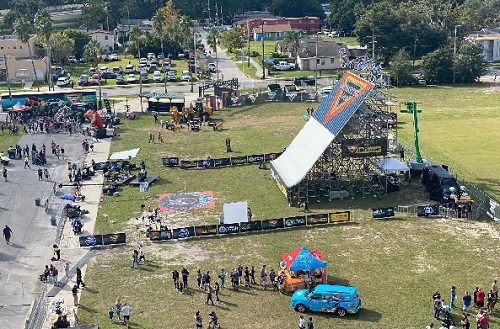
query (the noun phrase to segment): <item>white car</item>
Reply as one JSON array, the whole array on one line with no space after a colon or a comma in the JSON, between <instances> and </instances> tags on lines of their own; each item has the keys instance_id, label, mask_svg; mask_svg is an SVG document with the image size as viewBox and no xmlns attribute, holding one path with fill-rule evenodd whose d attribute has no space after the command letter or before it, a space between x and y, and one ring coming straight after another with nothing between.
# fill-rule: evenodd
<instances>
[{"instance_id":1,"label":"white car","mask_svg":"<svg viewBox=\"0 0 500 329\"><path fill-rule=\"evenodd\" d=\"M102 54L101 57L101 59L105 61L109 61L110 59L109 55L107 54Z\"/></svg>"},{"instance_id":2,"label":"white car","mask_svg":"<svg viewBox=\"0 0 500 329\"><path fill-rule=\"evenodd\" d=\"M140 63L137 69L137 71L138 73L147 72L147 64L143 63Z\"/></svg>"},{"instance_id":3,"label":"white car","mask_svg":"<svg viewBox=\"0 0 500 329\"><path fill-rule=\"evenodd\" d=\"M134 65L130 64L128 65L126 65L125 72L125 73L130 74L135 72L135 70Z\"/></svg>"},{"instance_id":4,"label":"white car","mask_svg":"<svg viewBox=\"0 0 500 329\"><path fill-rule=\"evenodd\" d=\"M156 58L155 54L153 53L148 53L147 55L147 59L151 60L152 59Z\"/></svg>"},{"instance_id":5,"label":"white car","mask_svg":"<svg viewBox=\"0 0 500 329\"><path fill-rule=\"evenodd\" d=\"M319 96L320 94L323 98L329 95L332 91L332 87L325 87L318 91Z\"/></svg>"},{"instance_id":6,"label":"white car","mask_svg":"<svg viewBox=\"0 0 500 329\"><path fill-rule=\"evenodd\" d=\"M129 74L127 77L126 81L128 82L126 83L135 83L137 81L135 75L136 74Z\"/></svg>"},{"instance_id":7,"label":"white car","mask_svg":"<svg viewBox=\"0 0 500 329\"><path fill-rule=\"evenodd\" d=\"M154 82L163 82L163 78L164 80L162 73L159 71L154 71L153 74L153 78Z\"/></svg>"},{"instance_id":8,"label":"white car","mask_svg":"<svg viewBox=\"0 0 500 329\"><path fill-rule=\"evenodd\" d=\"M277 70L291 70L295 68L295 64L294 63L290 63L285 61L280 61L279 63L274 65L274 69Z\"/></svg>"},{"instance_id":9,"label":"white car","mask_svg":"<svg viewBox=\"0 0 500 329\"><path fill-rule=\"evenodd\" d=\"M120 60L119 59L117 54L110 54L109 56L109 60L114 61Z\"/></svg>"},{"instance_id":10,"label":"white car","mask_svg":"<svg viewBox=\"0 0 500 329\"><path fill-rule=\"evenodd\" d=\"M140 58L139 63L140 64L146 64L147 66L147 58Z\"/></svg>"},{"instance_id":11,"label":"white car","mask_svg":"<svg viewBox=\"0 0 500 329\"><path fill-rule=\"evenodd\" d=\"M107 66L103 66L99 68L101 74L109 71L109 67Z\"/></svg>"},{"instance_id":12,"label":"white car","mask_svg":"<svg viewBox=\"0 0 500 329\"><path fill-rule=\"evenodd\" d=\"M216 72L217 66L218 65L214 62L212 62L208 64L208 68L210 72Z\"/></svg>"},{"instance_id":13,"label":"white car","mask_svg":"<svg viewBox=\"0 0 500 329\"><path fill-rule=\"evenodd\" d=\"M70 82L70 78L68 77L61 77L57 79L56 86L60 87L64 87L68 86Z\"/></svg>"},{"instance_id":14,"label":"white car","mask_svg":"<svg viewBox=\"0 0 500 329\"><path fill-rule=\"evenodd\" d=\"M190 81L192 80L192 76L190 71L183 71L182 74L182 81Z\"/></svg>"}]
</instances>

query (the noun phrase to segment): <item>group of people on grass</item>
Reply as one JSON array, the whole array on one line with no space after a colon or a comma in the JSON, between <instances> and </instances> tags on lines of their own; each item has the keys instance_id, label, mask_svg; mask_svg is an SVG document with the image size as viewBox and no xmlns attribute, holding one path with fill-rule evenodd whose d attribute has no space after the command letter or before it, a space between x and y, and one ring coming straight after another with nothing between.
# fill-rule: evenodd
<instances>
[{"instance_id":1,"label":"group of people on grass","mask_svg":"<svg viewBox=\"0 0 500 329\"><path fill-rule=\"evenodd\" d=\"M495 306L498 300L498 291L497 280L494 279L490 289L487 293L478 287L476 287L472 295L467 290L462 297L462 306L463 316L460 322L463 329L470 329L469 311L472 309L472 302L477 310L476 319L477 329L485 329L489 328L490 314L495 313ZM434 319L443 321L441 328L447 328L452 329L457 327L451 313L452 309L456 308L457 294L457 290L455 286L452 286L450 293L450 303L446 304L444 299L439 292L433 294L432 299L434 310ZM429 329L433 328L432 322L427 328Z\"/></svg>"},{"instance_id":2,"label":"group of people on grass","mask_svg":"<svg viewBox=\"0 0 500 329\"><path fill-rule=\"evenodd\" d=\"M126 303L122 303L120 299L121 298L118 298L113 308L112 306L108 311L108 317L110 321L110 323L113 323L114 315L116 314L117 321L122 323L128 328L130 320L130 306Z\"/></svg>"}]
</instances>

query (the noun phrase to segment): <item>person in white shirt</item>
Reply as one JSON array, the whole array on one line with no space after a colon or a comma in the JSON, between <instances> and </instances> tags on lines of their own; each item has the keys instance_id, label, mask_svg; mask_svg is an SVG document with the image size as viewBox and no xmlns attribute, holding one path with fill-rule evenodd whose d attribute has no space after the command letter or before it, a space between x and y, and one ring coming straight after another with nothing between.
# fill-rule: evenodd
<instances>
[{"instance_id":1,"label":"person in white shirt","mask_svg":"<svg viewBox=\"0 0 500 329\"><path fill-rule=\"evenodd\" d=\"M299 322L299 329L305 329L305 321L303 315L300 315Z\"/></svg>"},{"instance_id":2,"label":"person in white shirt","mask_svg":"<svg viewBox=\"0 0 500 329\"><path fill-rule=\"evenodd\" d=\"M139 263L142 259L145 262L146 261L145 256L145 252L144 248L142 244L141 243L138 251L139 257L138 261Z\"/></svg>"},{"instance_id":3,"label":"person in white shirt","mask_svg":"<svg viewBox=\"0 0 500 329\"><path fill-rule=\"evenodd\" d=\"M128 327L128 325L130 318L130 308L125 302L124 305L122 308L122 311L124 322L122 323Z\"/></svg>"}]
</instances>

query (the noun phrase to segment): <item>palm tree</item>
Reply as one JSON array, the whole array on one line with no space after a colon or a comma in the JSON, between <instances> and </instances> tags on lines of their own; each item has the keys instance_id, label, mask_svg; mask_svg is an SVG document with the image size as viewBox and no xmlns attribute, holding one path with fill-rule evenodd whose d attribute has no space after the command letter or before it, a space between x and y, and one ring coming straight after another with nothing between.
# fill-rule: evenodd
<instances>
[{"instance_id":1,"label":"palm tree","mask_svg":"<svg viewBox=\"0 0 500 329\"><path fill-rule=\"evenodd\" d=\"M165 30L164 27L166 24L167 20L162 10L158 9L154 16L152 17L152 21L153 27L155 34L159 37L161 46L162 54L164 54L164 48L163 46Z\"/></svg>"},{"instance_id":2,"label":"palm tree","mask_svg":"<svg viewBox=\"0 0 500 329\"><path fill-rule=\"evenodd\" d=\"M93 66L97 68L99 55L101 51L101 47L99 42L94 39L92 39L85 45L84 50L84 54L87 59L87 60L91 62ZM97 69L97 73L99 76L98 82L99 94L99 98L98 109L101 109L102 104L102 100L101 81L100 71L101 70Z\"/></svg>"},{"instance_id":3,"label":"palm tree","mask_svg":"<svg viewBox=\"0 0 500 329\"><path fill-rule=\"evenodd\" d=\"M293 57L294 55L295 63L297 63L297 55L300 44L300 41L302 37L300 33L301 32L293 31L288 31L290 32L286 32L284 36L283 41L287 48L292 54Z\"/></svg>"},{"instance_id":4,"label":"palm tree","mask_svg":"<svg viewBox=\"0 0 500 329\"><path fill-rule=\"evenodd\" d=\"M142 40L144 37L143 31L141 30L139 26L135 25L130 29L129 33L129 37L132 42L136 45L139 59L141 58L140 51L140 44ZM141 94L142 92L142 87L143 89L142 80L142 71L139 71L140 92Z\"/></svg>"},{"instance_id":5,"label":"palm tree","mask_svg":"<svg viewBox=\"0 0 500 329\"><path fill-rule=\"evenodd\" d=\"M218 40L220 35L220 31L219 30L215 28L211 28L208 32L207 37L207 44L212 48L215 53L216 63L216 69L217 81L219 77L218 66L218 55L217 48Z\"/></svg>"},{"instance_id":6,"label":"palm tree","mask_svg":"<svg viewBox=\"0 0 500 329\"><path fill-rule=\"evenodd\" d=\"M47 9L40 9L35 16L35 28L40 36L42 37L45 43L47 51L48 67L48 79L49 89L52 84L51 63L51 55L50 38L53 30L53 26L52 21L50 14Z\"/></svg>"},{"instance_id":7,"label":"palm tree","mask_svg":"<svg viewBox=\"0 0 500 329\"><path fill-rule=\"evenodd\" d=\"M31 22L25 17L18 17L14 23L14 33L17 37L20 40L24 43L28 43L29 56L31 60L35 82L38 91L40 91L40 86L39 88L38 81L34 61L31 50L31 45L29 45L30 34L33 26Z\"/></svg>"}]
</instances>

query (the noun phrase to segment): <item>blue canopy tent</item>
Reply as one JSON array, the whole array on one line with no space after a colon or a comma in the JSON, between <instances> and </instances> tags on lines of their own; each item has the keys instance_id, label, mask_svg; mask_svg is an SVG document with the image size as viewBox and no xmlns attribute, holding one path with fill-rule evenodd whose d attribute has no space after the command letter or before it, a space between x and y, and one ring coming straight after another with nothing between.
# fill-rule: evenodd
<instances>
[{"instance_id":1,"label":"blue canopy tent","mask_svg":"<svg viewBox=\"0 0 500 329\"><path fill-rule=\"evenodd\" d=\"M282 260L286 263L286 267L291 271L307 271L326 267L328 263L315 257L305 246L299 248L288 253L282 255Z\"/></svg>"}]
</instances>

